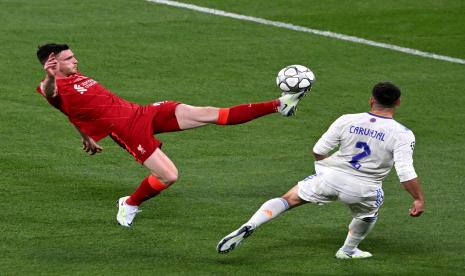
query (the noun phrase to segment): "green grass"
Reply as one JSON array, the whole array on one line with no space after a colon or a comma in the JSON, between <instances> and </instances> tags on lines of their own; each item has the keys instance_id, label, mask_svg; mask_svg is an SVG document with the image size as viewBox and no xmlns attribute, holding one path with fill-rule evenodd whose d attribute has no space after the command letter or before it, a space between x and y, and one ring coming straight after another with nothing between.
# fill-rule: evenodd
<instances>
[{"instance_id":1,"label":"green grass","mask_svg":"<svg viewBox=\"0 0 465 276\"><path fill-rule=\"evenodd\" d=\"M0 274L104 275L141 274L235 274L430 275L461 275L465 267L462 213L465 209L463 198L465 151L463 140L465 66L390 51L281 29L138 1L18 1L0 0L0 33L3 39L0 45L0 143L2 150L0 157L1 222L0 227ZM52 41L70 43L80 62L80 70L124 98L143 104L168 99L196 105L226 106L275 98L279 93L273 82L276 72L286 64L301 63L310 66L317 76L317 82L311 95L302 102L296 117L288 119L272 115L244 125L229 127L210 126L190 131L158 135L164 143L164 150L178 166L181 180L159 197L144 204L132 230L116 226L114 200L130 193L148 172L109 139L102 140L105 152L91 158L81 151L79 137L61 113L49 106L34 90L44 74L35 57L36 45ZM412 219L407 214L411 199L399 186L394 172L384 182L386 199L375 229L363 243L363 248L376 254L371 260L342 262L332 257L345 238L349 215L342 205L303 206L264 226L237 250L226 256L216 254L215 247L218 240L241 224L267 199L281 195L301 179L313 172L313 162L309 152L330 123L341 114L367 111L370 88L379 80L392 80L403 89L403 103L396 118L415 131L417 141L415 164L426 194L427 210L423 217ZM244 1L218 1L196 0L189 3L351 35L461 58L465 58L463 1L345 1L342 8L339 1Z\"/></svg>"}]
</instances>

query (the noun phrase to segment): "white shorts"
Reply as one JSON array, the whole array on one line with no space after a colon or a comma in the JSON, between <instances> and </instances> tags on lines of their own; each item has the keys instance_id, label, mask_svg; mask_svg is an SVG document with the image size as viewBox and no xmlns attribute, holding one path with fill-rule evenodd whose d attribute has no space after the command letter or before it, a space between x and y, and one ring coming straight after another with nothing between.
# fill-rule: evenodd
<instances>
[{"instance_id":1,"label":"white shorts","mask_svg":"<svg viewBox=\"0 0 465 276\"><path fill-rule=\"evenodd\" d=\"M382 204L384 199L384 194L382 189L378 188L371 194L363 196L358 196L350 195L327 184L323 176L316 174L308 177L298 183L298 196L305 201L321 205L330 202L337 201L341 201L350 209L353 218L357 218L362 219L366 217L373 217L377 216L378 211Z\"/></svg>"}]
</instances>

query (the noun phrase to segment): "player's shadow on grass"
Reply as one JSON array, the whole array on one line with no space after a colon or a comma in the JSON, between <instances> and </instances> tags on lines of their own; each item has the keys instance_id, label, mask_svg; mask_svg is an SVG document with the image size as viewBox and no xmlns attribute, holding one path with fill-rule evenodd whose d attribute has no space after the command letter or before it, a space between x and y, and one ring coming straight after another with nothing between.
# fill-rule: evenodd
<instances>
[{"instance_id":1,"label":"player's shadow on grass","mask_svg":"<svg viewBox=\"0 0 465 276\"><path fill-rule=\"evenodd\" d=\"M234 251L219 257L214 261L226 265L253 265L259 263L263 264L268 262L272 263L280 259L290 258L306 260L310 257L332 257L340 245L345 238L345 234L338 229L334 229L323 227L314 228L310 227L294 233L286 232L273 233L273 229L260 230L241 244Z\"/></svg>"},{"instance_id":2,"label":"player's shadow on grass","mask_svg":"<svg viewBox=\"0 0 465 276\"><path fill-rule=\"evenodd\" d=\"M377 251L383 254L390 255L404 255L409 256L427 254L431 252L435 251L436 247L430 240L426 241L415 237L398 239L396 233L388 237L384 237L379 235L374 235L370 238L366 240L363 244L372 248L375 253Z\"/></svg>"},{"instance_id":3,"label":"player's shadow on grass","mask_svg":"<svg viewBox=\"0 0 465 276\"><path fill-rule=\"evenodd\" d=\"M346 234L345 230L337 227L317 226L311 226L295 233L290 232L274 233L272 229L263 229L263 231L258 231L252 236L241 244L232 252L216 259L215 261L221 264L233 265L252 265L257 263L270 262L285 258L302 259L303 262L309 258L333 258L335 253L340 247L346 238ZM374 233L374 235L368 237L361 245L362 249L374 252L377 256L379 254L386 255L420 255L428 252L434 249L430 244L414 239L397 239L395 234L387 237Z\"/></svg>"}]
</instances>

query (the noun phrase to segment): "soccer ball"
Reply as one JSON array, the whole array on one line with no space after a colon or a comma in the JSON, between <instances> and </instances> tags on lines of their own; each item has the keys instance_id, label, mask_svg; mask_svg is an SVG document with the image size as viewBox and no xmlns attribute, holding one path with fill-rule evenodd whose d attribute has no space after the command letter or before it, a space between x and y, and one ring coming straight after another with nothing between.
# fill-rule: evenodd
<instances>
[{"instance_id":1,"label":"soccer ball","mask_svg":"<svg viewBox=\"0 0 465 276\"><path fill-rule=\"evenodd\" d=\"M311 86L315 81L315 77L313 72L308 68L304 66L300 65L290 65L280 70L276 78L277 85L283 92L288 93L295 93L310 90Z\"/></svg>"}]
</instances>

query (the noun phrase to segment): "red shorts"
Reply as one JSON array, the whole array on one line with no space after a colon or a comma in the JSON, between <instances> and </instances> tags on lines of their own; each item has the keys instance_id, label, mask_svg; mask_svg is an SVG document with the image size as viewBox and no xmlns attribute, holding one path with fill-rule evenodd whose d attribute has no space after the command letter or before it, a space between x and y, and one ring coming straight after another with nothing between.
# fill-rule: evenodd
<instances>
[{"instance_id":1,"label":"red shorts","mask_svg":"<svg viewBox=\"0 0 465 276\"><path fill-rule=\"evenodd\" d=\"M180 104L179 102L168 101L165 101L146 106L140 106L133 117L124 129L118 129L110 134L111 138L135 157L138 162L143 163L157 148L161 147L161 142L154 137L154 134L168 132L180 131L180 130L175 113L176 106Z\"/></svg>"}]
</instances>

